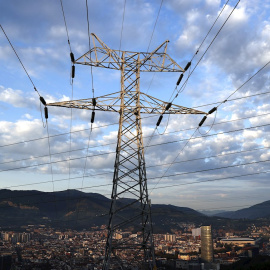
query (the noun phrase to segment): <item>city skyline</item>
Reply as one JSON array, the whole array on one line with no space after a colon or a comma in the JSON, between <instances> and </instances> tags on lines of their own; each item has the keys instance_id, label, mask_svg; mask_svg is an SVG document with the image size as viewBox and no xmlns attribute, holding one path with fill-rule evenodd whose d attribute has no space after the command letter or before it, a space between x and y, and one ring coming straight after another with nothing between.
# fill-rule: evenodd
<instances>
[{"instance_id":1,"label":"city skyline","mask_svg":"<svg viewBox=\"0 0 270 270\"><path fill-rule=\"evenodd\" d=\"M269 259L270 245L268 239L270 230L268 225L254 225L251 220L250 225L246 224L246 229L236 230L230 228L228 232L223 226L218 230L213 230L213 239L210 240L212 246L211 251L210 263L205 262L205 253L202 251L205 244L203 237L193 235L194 230L200 230L204 228L195 228L195 224L191 223L180 223L179 229L169 233L160 233L154 234L155 240L156 260L159 269L179 269L179 266L183 266L187 269L221 269L226 265L229 270L229 266L234 267L235 263L245 265L251 265L256 269L262 265L269 266ZM3 252L0 257L0 262L11 266L12 263L15 269L28 269L35 266L48 266L61 269L94 269L94 267L101 269L102 263L105 235L103 231L106 225L92 227L87 230L80 231L68 229L61 230L41 225L30 225L22 227L20 231L5 230L0 231L0 236ZM123 230L122 234L115 235L115 239L121 237L125 238L131 233ZM129 250L127 250L127 260L132 260Z\"/></svg>"},{"instance_id":2,"label":"city skyline","mask_svg":"<svg viewBox=\"0 0 270 270\"><path fill-rule=\"evenodd\" d=\"M269 91L269 66L266 67L230 98L236 100L225 102L219 106L215 123L226 123L214 125L205 138L197 131L185 147L187 140L191 137L203 116L186 115L165 117L150 143L149 138L153 132L159 116L143 119L144 144L151 147L146 148L146 161L149 191L152 202L190 207L197 210L212 210L216 209L235 210L269 200L267 183L270 157L269 146L269 94L261 94ZM48 129L50 135L66 134L50 138L51 159L53 163L52 174L50 165L34 166L43 163L50 163L46 128L42 126L39 99L3 33L1 31L0 48L1 69L0 94L0 140L1 152L0 157L1 183L0 188L23 189L34 189L47 191L77 189L87 192L96 192L110 197L117 131L118 114L96 111L95 122L89 136L91 112L72 110L72 118L70 110L49 107ZM178 89L181 87L229 15L233 12L213 43L192 74L184 90L173 102L178 105L192 107L209 104L198 109L207 112L228 98L231 94L270 60L270 1L241 1L233 11L238 1L230 1L197 54ZM132 1L120 1L108 2L89 1L89 21L90 31L96 34L111 48L132 51L152 51L166 40L170 40L167 53L183 68L191 59L224 6L226 1ZM26 3L1 3L1 23L39 92L48 103L67 100L93 97L90 67L76 65L73 92L70 83L70 52L60 1L42 1L38 3L30 0ZM76 59L89 50L85 3L64 1L63 6L72 50ZM180 73L168 73L163 75L141 74L141 91L169 102ZM93 68L94 97L120 91L120 74L116 71ZM200 131L205 135L216 117L214 112L207 119ZM25 143L6 146L21 141ZM176 163L168 168L165 164ZM93 157L85 158L86 154Z\"/></svg>"}]
</instances>

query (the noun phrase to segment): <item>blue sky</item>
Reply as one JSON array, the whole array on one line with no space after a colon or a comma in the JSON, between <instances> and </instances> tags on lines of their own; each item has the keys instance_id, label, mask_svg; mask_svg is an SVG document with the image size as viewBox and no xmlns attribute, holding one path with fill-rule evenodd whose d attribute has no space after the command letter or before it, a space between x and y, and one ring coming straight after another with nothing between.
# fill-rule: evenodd
<instances>
[{"instance_id":1,"label":"blue sky","mask_svg":"<svg viewBox=\"0 0 270 270\"><path fill-rule=\"evenodd\" d=\"M156 132L151 144L173 141L177 142L146 149L146 159L149 189L153 203L163 203L202 209L237 209L270 199L268 187L269 174L261 172L269 171L269 153L270 93L224 103L219 107L215 123L208 136L191 140L184 151L180 152L185 142L180 140L189 138L202 117L193 115L174 115L170 117L165 135L160 135ZM49 162L47 132L42 123L39 98L2 32L0 36L0 139L0 188L52 190L52 176L54 181L54 190L83 187L85 192L98 192L107 196L111 194L112 171L114 160L114 153L88 158L84 171L86 150L88 142L91 112L72 110L72 131L83 130L72 134L71 139L67 134L51 138L50 143L53 162L75 158L69 165L69 161L54 163L52 168L48 165L19 169L15 168ZM270 60L270 1L241 1L224 27L191 76L185 90L175 99L174 104L191 107L223 101L246 80ZM70 68L69 47L60 2L55 0L27 1L12 0L0 2L0 21L31 77L40 94L49 102L71 99ZM161 1L126 0L126 4L121 46L121 50L140 51L152 51L168 38L168 53L182 68L191 59L225 3L218 0L164 0L161 9L154 33L153 31ZM110 1L89 0L90 31L100 37L110 48L118 50L120 45L124 0ZM75 1L63 0L71 47L76 59L88 51L88 38L85 1ZM90 141L89 156L114 151L117 133L118 114L97 112ZM168 101L174 89L179 73L156 74L146 73L141 77L141 91L163 100ZM93 67L95 97L120 90L120 72ZM268 66L230 98L237 98L270 91L270 67ZM71 112L67 109L49 107L49 135L70 132ZM72 95L75 99L92 97L90 67L77 65ZM192 70L238 1L229 1L217 23L192 62ZM153 132L158 116L143 120L144 135L148 136ZM247 163L251 164L196 173L191 172ZM159 179L168 167L164 165L176 159L176 164L172 165L163 178ZM167 120L165 116L159 129L160 134L165 130ZM265 126L217 135L213 134L252 127ZM215 115L210 115L204 125L211 125ZM6 146L10 144L39 138L43 139ZM207 112L214 106L199 107ZM80 178L85 173L97 176ZM210 127L203 127L200 132L205 133ZM70 145L72 150L85 149L69 152ZM202 136L197 132L194 137ZM234 177L246 174L250 176ZM210 181L200 183L194 181ZM99 127L115 123L106 127Z\"/></svg>"}]
</instances>

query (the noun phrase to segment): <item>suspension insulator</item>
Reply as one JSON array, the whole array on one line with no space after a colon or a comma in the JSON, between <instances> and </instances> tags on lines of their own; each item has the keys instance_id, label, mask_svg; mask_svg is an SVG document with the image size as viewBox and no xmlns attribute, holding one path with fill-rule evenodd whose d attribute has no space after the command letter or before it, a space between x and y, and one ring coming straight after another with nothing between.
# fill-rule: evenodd
<instances>
[{"instance_id":1,"label":"suspension insulator","mask_svg":"<svg viewBox=\"0 0 270 270\"><path fill-rule=\"evenodd\" d=\"M72 69L72 78L76 77L75 76L75 66L73 64Z\"/></svg>"},{"instance_id":2,"label":"suspension insulator","mask_svg":"<svg viewBox=\"0 0 270 270\"><path fill-rule=\"evenodd\" d=\"M201 127L207 118L207 116L204 116L200 123L199 122L199 127Z\"/></svg>"},{"instance_id":3,"label":"suspension insulator","mask_svg":"<svg viewBox=\"0 0 270 270\"><path fill-rule=\"evenodd\" d=\"M91 118L91 123L94 123L95 113L93 110Z\"/></svg>"},{"instance_id":4,"label":"suspension insulator","mask_svg":"<svg viewBox=\"0 0 270 270\"><path fill-rule=\"evenodd\" d=\"M179 77L176 85L178 86L180 83L183 77L183 75L182 73Z\"/></svg>"},{"instance_id":5,"label":"suspension insulator","mask_svg":"<svg viewBox=\"0 0 270 270\"><path fill-rule=\"evenodd\" d=\"M163 116L164 115L160 115L160 116L157 122L156 126L159 126L162 120Z\"/></svg>"},{"instance_id":6,"label":"suspension insulator","mask_svg":"<svg viewBox=\"0 0 270 270\"><path fill-rule=\"evenodd\" d=\"M191 62L188 62L185 68L183 69L186 71L187 71L191 64Z\"/></svg>"},{"instance_id":7,"label":"suspension insulator","mask_svg":"<svg viewBox=\"0 0 270 270\"><path fill-rule=\"evenodd\" d=\"M166 111L169 110L172 104L173 103L168 103L165 109Z\"/></svg>"},{"instance_id":8,"label":"suspension insulator","mask_svg":"<svg viewBox=\"0 0 270 270\"><path fill-rule=\"evenodd\" d=\"M44 98L41 96L40 95L40 100L44 106L46 106L46 102Z\"/></svg>"},{"instance_id":9,"label":"suspension insulator","mask_svg":"<svg viewBox=\"0 0 270 270\"><path fill-rule=\"evenodd\" d=\"M217 110L217 107L215 107L211 109L208 113L209 114L211 114Z\"/></svg>"},{"instance_id":10,"label":"suspension insulator","mask_svg":"<svg viewBox=\"0 0 270 270\"><path fill-rule=\"evenodd\" d=\"M74 63L75 61L74 54L71 52L70 54L71 62Z\"/></svg>"},{"instance_id":11,"label":"suspension insulator","mask_svg":"<svg viewBox=\"0 0 270 270\"><path fill-rule=\"evenodd\" d=\"M44 109L45 114L45 118L48 119L48 108L46 106Z\"/></svg>"},{"instance_id":12,"label":"suspension insulator","mask_svg":"<svg viewBox=\"0 0 270 270\"><path fill-rule=\"evenodd\" d=\"M96 105L96 99L94 98L92 98L92 103L95 108Z\"/></svg>"}]
</instances>

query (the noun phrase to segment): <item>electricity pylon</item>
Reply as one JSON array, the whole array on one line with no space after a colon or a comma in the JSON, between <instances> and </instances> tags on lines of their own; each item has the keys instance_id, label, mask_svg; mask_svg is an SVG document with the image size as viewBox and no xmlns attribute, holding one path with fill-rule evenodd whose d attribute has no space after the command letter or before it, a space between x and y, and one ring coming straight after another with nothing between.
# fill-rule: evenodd
<instances>
[{"instance_id":1,"label":"electricity pylon","mask_svg":"<svg viewBox=\"0 0 270 270\"><path fill-rule=\"evenodd\" d=\"M185 72L180 66L166 54L168 41L163 43L151 53L112 50L94 34L92 34L94 47L75 61L74 63L112 69L121 70L121 91L92 99L73 100L48 104L48 106L56 106L81 109L95 110L116 112L120 114L114 170L113 183L109 216L108 229L103 270L112 269L155 269L155 263L153 239L152 232L151 205L148 194L141 120L141 114L205 114L204 112L168 103L141 92L140 87L140 72ZM97 41L100 46L95 46Z\"/></svg>"}]
</instances>

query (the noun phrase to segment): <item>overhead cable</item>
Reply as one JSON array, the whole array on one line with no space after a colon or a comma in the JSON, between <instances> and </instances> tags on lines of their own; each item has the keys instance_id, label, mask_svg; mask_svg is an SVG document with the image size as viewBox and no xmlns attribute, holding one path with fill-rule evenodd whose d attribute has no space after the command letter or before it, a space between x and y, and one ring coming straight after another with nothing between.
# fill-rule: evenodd
<instances>
[{"instance_id":1,"label":"overhead cable","mask_svg":"<svg viewBox=\"0 0 270 270\"><path fill-rule=\"evenodd\" d=\"M62 0L60 0L62 12L65 26L67 36L68 44L70 49L70 53L72 53L72 51L70 41L68 30L67 24L66 21L65 14L63 6Z\"/></svg>"},{"instance_id":2,"label":"overhead cable","mask_svg":"<svg viewBox=\"0 0 270 270\"><path fill-rule=\"evenodd\" d=\"M0 25L0 26L10 45L14 52L17 57L17 58L19 61L24 70L30 81L33 86L34 90L36 91L39 96L40 97L45 101L41 96L35 85L32 80L30 76L25 67L16 51L7 35L3 28L1 24Z\"/></svg>"},{"instance_id":3,"label":"overhead cable","mask_svg":"<svg viewBox=\"0 0 270 270\"><path fill-rule=\"evenodd\" d=\"M2 145L0 145L0 149L2 147L12 146L18 144L34 141L43 140L41 139L45 139L48 137L40 137L42 138L38 138L27 140L23 140L25 141L18 142ZM227 99L226 102L228 102L243 99L252 97L257 96L263 95L270 94L270 91L269 91L267 92L266 92L250 95L232 99ZM195 106L192 108L197 108L202 107L219 104L220 103L224 103L224 101L220 101L218 102L201 105ZM110 124L94 127L92 128L94 129L101 128L120 124L117 122L115 123ZM50 135L50 138L59 136L68 135L69 135L70 132L65 132L67 133L62 133L54 135ZM72 133L80 132L89 130L91 128L86 128L88 129L84 129L72 131ZM144 120L144 119L156 117L156 115L150 115L152 116L143 117L140 119ZM196 127L194 127L192 128L181 130L182 131L193 129ZM227 121L225 122L216 123L218 124L230 122L230 121ZM205 127L211 125L204 125ZM261 116L263 115L267 115L265 114L261 114ZM240 118L243 119L247 119L245 118ZM231 121L235 121L236 120L231 120Z\"/></svg>"},{"instance_id":4,"label":"overhead cable","mask_svg":"<svg viewBox=\"0 0 270 270\"><path fill-rule=\"evenodd\" d=\"M186 142L177 155L169 166L165 171L162 176L157 179L159 179L155 186L156 187L164 176L168 171L179 156L184 150L185 148L191 140L195 134L199 127L197 127L190 137ZM149 196L152 192L152 191L151 189ZM154 187L153 191L155 189Z\"/></svg>"},{"instance_id":5,"label":"overhead cable","mask_svg":"<svg viewBox=\"0 0 270 270\"><path fill-rule=\"evenodd\" d=\"M166 186L155 187L155 189L159 189L172 187L179 186L183 186L197 184L211 182L219 181L231 179L238 178L246 176L250 176L264 174L270 173L270 170L268 170L266 171L257 172L255 173L243 174L227 177L212 179L202 180L191 182L179 184L166 185ZM153 191L152 189L151 192Z\"/></svg>"},{"instance_id":6,"label":"overhead cable","mask_svg":"<svg viewBox=\"0 0 270 270\"><path fill-rule=\"evenodd\" d=\"M207 48L202 55L198 61L195 66L190 73L186 80L182 86L178 91L177 89L177 94L175 96L172 100L171 102L172 102L176 99L183 88L185 84L189 79L190 77L193 73L205 55L214 42L217 37L229 19L237 7L241 0L239 0L234 7L222 25L215 36L210 43ZM190 61L189 63L191 63Z\"/></svg>"},{"instance_id":7,"label":"overhead cable","mask_svg":"<svg viewBox=\"0 0 270 270\"><path fill-rule=\"evenodd\" d=\"M225 101L228 102L238 100L239 100L252 97L263 95L270 94L270 91L266 92L265 92L254 94L241 97L238 98L228 99ZM218 102L206 104L197 106L192 107L194 108L205 107L207 106L214 105L221 103L224 103L224 101L218 101Z\"/></svg>"},{"instance_id":8,"label":"overhead cable","mask_svg":"<svg viewBox=\"0 0 270 270\"><path fill-rule=\"evenodd\" d=\"M223 12L227 5L230 0L226 0L228 1L223 5L223 7L220 12L219 12L217 17L209 30L203 40L194 54L190 62L192 62L192 61L194 58L199 52L203 44L208 36L215 25L217 21Z\"/></svg>"},{"instance_id":9,"label":"overhead cable","mask_svg":"<svg viewBox=\"0 0 270 270\"><path fill-rule=\"evenodd\" d=\"M38 138L27 140L21 141L19 142L11 143L3 145L0 145L0 149L2 147L12 146L18 144L20 144L28 142L36 141L40 140L47 139L47 137L40 137L42 138ZM114 125L118 125L119 124L117 121L116 123L108 124L94 127L91 129L96 129L110 126ZM68 132L52 135L50 135L50 139L51 138L59 136L68 135L70 134L70 131ZM72 131L71 133L74 133L86 131L90 130L90 128L86 128L88 129L83 129ZM157 117L155 115L151 115L151 116L140 118L142 120L149 118Z\"/></svg>"},{"instance_id":10,"label":"overhead cable","mask_svg":"<svg viewBox=\"0 0 270 270\"><path fill-rule=\"evenodd\" d=\"M122 23L121 30L120 39L119 50L119 54L120 54L122 42L123 29L124 23L125 14L126 4L126 0L124 0L124 5L122 19Z\"/></svg>"},{"instance_id":11,"label":"overhead cable","mask_svg":"<svg viewBox=\"0 0 270 270\"><path fill-rule=\"evenodd\" d=\"M150 39L147 50L148 53L149 51L150 45L152 41L153 35L157 24L160 13L162 6L164 0L161 0L160 5L156 19L152 33Z\"/></svg>"},{"instance_id":12,"label":"overhead cable","mask_svg":"<svg viewBox=\"0 0 270 270\"><path fill-rule=\"evenodd\" d=\"M195 184L218 181L231 179L238 178L246 176L260 175L261 174L270 173L270 169L265 171L255 172L256 173L241 174L232 176L228 176L220 178L211 179L195 181L191 182L176 184L167 185L163 186L157 187L157 184L153 183L154 187L151 189L151 193L156 189L168 188L178 186L184 186L188 185ZM86 186L82 189L96 188L103 187L108 187L112 185L113 184L101 184L99 185L90 186ZM28 183L30 184L25 184L8 187L2 188L5 189L16 187L20 187L34 184L32 183L33 184ZM191 172L189 173L181 173L186 175L195 173L195 172ZM174 177L182 174L176 174L174 175L170 175L170 177ZM54 182L60 181L64 181L64 179L58 179ZM239 165L231 165L234 166L243 166L246 164L241 164ZM40 183L48 183L51 181L44 181ZM80 177L74 177L74 179L78 179L82 177ZM151 178L147 178L150 179L158 179L155 177ZM266 162L270 160L264 160L262 162ZM259 162L254 162L254 164L259 163L261 163ZM210 171L214 169L209 169L209 171ZM37 196L34 193L33 196ZM196 172L201 172L202 171L198 171ZM224 168L226 168L225 165Z\"/></svg>"},{"instance_id":13,"label":"overhead cable","mask_svg":"<svg viewBox=\"0 0 270 270\"><path fill-rule=\"evenodd\" d=\"M228 99L238 91L252 79L260 72L268 65L269 65L270 61L270 59L268 62L255 73L250 77L240 86L227 97L227 99L226 99L217 106L218 107L222 104L228 101Z\"/></svg>"},{"instance_id":14,"label":"overhead cable","mask_svg":"<svg viewBox=\"0 0 270 270\"><path fill-rule=\"evenodd\" d=\"M169 103L170 104L172 104L175 98L177 97L181 90L183 90L186 86L189 78L199 63L210 47L221 30L231 15L232 13L231 13L214 38L207 49L195 67L192 71L192 73L189 69L189 73L188 77L182 87L177 91L177 95ZM198 53L200 48L204 42L210 32L214 26L219 17L225 8L229 0L228 0L226 4L224 6L221 12L218 16L214 23L210 29L206 36L202 42L199 48L195 54L196 54ZM167 107L160 116L160 117L156 125L156 127L152 135L153 136L163 117L163 115L167 109ZM179 78L176 84L176 86L172 94L172 96L177 89L178 84L179 85L183 77L183 73L182 73ZM184 69L184 72L188 70L191 65L191 62L193 59L195 55L194 55L191 61L189 62L187 64ZM235 9L240 1L241 0L239 0L237 4L234 9ZM149 142L151 141L151 137L150 136ZM233 12L235 10L231 11ZM148 90L150 88L149 86ZM171 100L171 98L169 99ZM161 3L162 5L162 2ZM152 84L152 81L151 82Z\"/></svg>"},{"instance_id":15,"label":"overhead cable","mask_svg":"<svg viewBox=\"0 0 270 270\"><path fill-rule=\"evenodd\" d=\"M177 143L191 140L203 138L208 137L216 136L230 133L243 131L244 130L248 130L260 127L265 127L270 125L270 124L265 124L261 125L250 127L233 130L215 133L216 134L206 135L194 137L187 139L176 140L159 143L154 144L145 146L145 148L153 147L163 145L174 143ZM94 156L109 154L115 153L115 151L111 151L111 152L102 153L94 155L91 155ZM98 147L103 146L112 145L116 143L107 143L109 144L97 145L99 146ZM30 165L30 167L35 166L47 165L47 163L42 163L44 164L36 165ZM59 161L55 161L55 163L64 162L69 160L61 160ZM56 155L62 153L68 153L68 151L64 152L55 153L52 155ZM78 149L72 151L78 151L87 149L85 148L81 148L83 149ZM83 159L81 158L73 158L70 160ZM2 162L0 165L3 164L9 163L11 162ZM26 167L20 167L19 168L15 168L15 169L28 168ZM23 160L16 160L16 162L22 161L26 159L21 159ZM38 156L41 157L45 157L48 155L43 155L45 156ZM14 168L12 169L6 169L9 170L14 170ZM197 130L196 128L195 132ZM91 156L87 156L90 157L92 157ZM97 147L97 146L93 146L96 147Z\"/></svg>"},{"instance_id":16,"label":"overhead cable","mask_svg":"<svg viewBox=\"0 0 270 270\"><path fill-rule=\"evenodd\" d=\"M90 62L91 60L91 45L90 30L89 16L88 1L89 0L86 0L86 5L87 19L88 35L88 40L89 52ZM92 86L92 90L93 100L94 98L94 82L93 69L91 64L90 66L91 72ZM93 116L93 113L92 114Z\"/></svg>"},{"instance_id":17,"label":"overhead cable","mask_svg":"<svg viewBox=\"0 0 270 270\"><path fill-rule=\"evenodd\" d=\"M160 6L158 12L154 26L149 42L147 49L147 53L148 53L150 48L150 44L151 44L154 33L158 20L162 6L164 0L161 0ZM151 80L147 90L146 93L147 94L151 86L153 81L156 74L157 73L154 73ZM160 64L161 59L157 61L159 62Z\"/></svg>"},{"instance_id":18,"label":"overhead cable","mask_svg":"<svg viewBox=\"0 0 270 270\"><path fill-rule=\"evenodd\" d=\"M174 177L182 175L188 175L198 173L211 171L216 170L226 169L231 168L242 166L256 164L268 162L270 161L270 159L266 159L268 160L264 160L249 162L243 163L232 165L230 165L219 167L207 169L194 171L188 172L177 173L165 176L166 178L169 177ZM151 177L147 179L149 180L152 179L158 179L155 177ZM175 164L174 162L173 164Z\"/></svg>"}]
</instances>

